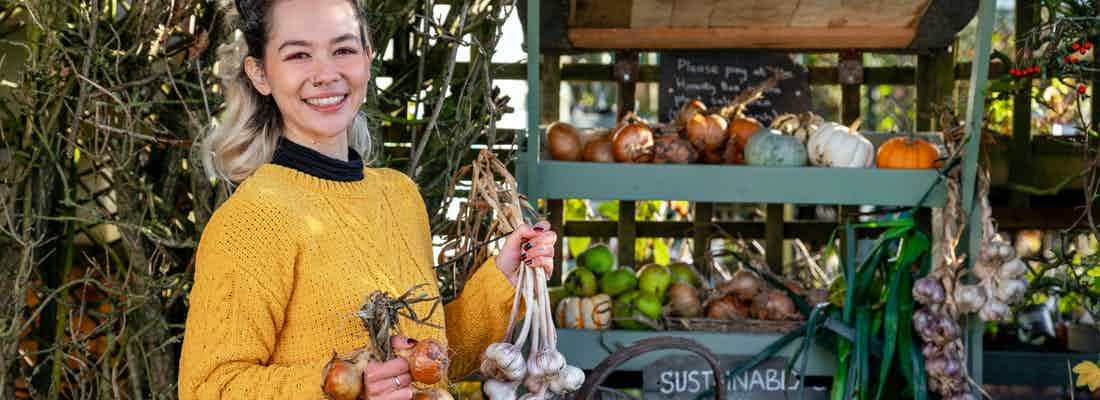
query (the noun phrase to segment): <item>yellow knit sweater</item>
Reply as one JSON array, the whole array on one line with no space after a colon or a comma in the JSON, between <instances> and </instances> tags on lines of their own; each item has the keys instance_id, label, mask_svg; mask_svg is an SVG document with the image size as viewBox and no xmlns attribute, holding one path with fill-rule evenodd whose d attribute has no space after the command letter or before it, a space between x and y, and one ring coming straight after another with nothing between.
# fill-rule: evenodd
<instances>
[{"instance_id":1,"label":"yellow knit sweater","mask_svg":"<svg viewBox=\"0 0 1100 400\"><path fill-rule=\"evenodd\" d=\"M274 164L264 164L215 212L205 229L196 254L196 270L179 369L179 398L184 399L321 399L322 369L334 351L343 355L368 344L369 336L355 314L369 293L380 289L397 296L419 283L431 283L429 293L438 294L437 280L432 269L432 245L426 210L415 184L403 174L389 169L365 169L363 181L343 182L325 180ZM461 296L430 318L433 323L446 327L445 331L401 321L402 332L413 338L434 338L448 344L453 360L448 374L453 380L475 370L480 352L493 341L502 340L514 290L506 278L490 260L471 277ZM430 305L422 304L415 308L420 316L427 315Z\"/></svg>"}]
</instances>

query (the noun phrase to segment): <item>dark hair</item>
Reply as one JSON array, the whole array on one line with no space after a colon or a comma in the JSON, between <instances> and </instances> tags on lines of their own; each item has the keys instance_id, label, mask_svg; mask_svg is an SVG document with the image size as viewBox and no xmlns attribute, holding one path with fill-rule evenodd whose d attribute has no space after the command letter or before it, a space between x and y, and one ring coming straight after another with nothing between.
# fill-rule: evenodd
<instances>
[{"instance_id":1,"label":"dark hair","mask_svg":"<svg viewBox=\"0 0 1100 400\"><path fill-rule=\"evenodd\" d=\"M242 32L247 48L247 56L253 57L262 62L271 27L271 11L278 0L234 0L239 17L239 24L238 29ZM249 96L255 96L253 99L258 106L255 113L250 118L247 126L252 129L261 130L266 128L274 133L282 132L282 119L273 97L263 95L254 88L250 92ZM349 0L356 14L359 25L361 44L364 49L368 48L370 43L366 23L366 16L363 8L359 6L357 0ZM245 69L241 68L239 79L248 80Z\"/></svg>"}]
</instances>

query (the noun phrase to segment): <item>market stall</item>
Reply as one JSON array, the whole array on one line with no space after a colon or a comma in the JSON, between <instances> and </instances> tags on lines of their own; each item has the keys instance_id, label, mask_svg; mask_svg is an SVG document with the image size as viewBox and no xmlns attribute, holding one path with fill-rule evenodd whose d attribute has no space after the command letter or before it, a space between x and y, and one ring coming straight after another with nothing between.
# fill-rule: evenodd
<instances>
[{"instance_id":1,"label":"market stall","mask_svg":"<svg viewBox=\"0 0 1100 400\"><path fill-rule=\"evenodd\" d=\"M585 51L618 50L615 75L624 90L621 98L632 98L632 84L637 78L637 63L630 61L631 51L701 49L715 53L735 49L763 49L806 52L865 51L932 53L950 45L959 30L978 15L977 52L972 64L965 129L967 138L981 127L985 81L988 73L994 2L981 3L936 1L862 2L857 6L842 2L751 4L733 1L699 3L634 1L613 6L598 2L527 2L525 11L528 48L551 54ZM803 160L792 164L755 162L739 165L696 162L656 164L637 159L607 163L565 160L550 154L540 123L540 59L528 58L528 132L525 152L520 157L516 172L529 199L583 198L617 200L686 200L704 205L715 202L739 203L860 205L941 208L950 198L941 168L872 168L870 163L849 168ZM582 369L595 367L619 346L656 336L677 336L695 339L719 355L750 357L759 354L791 330L770 332L730 329L708 332L689 331L680 327L658 332L620 330L558 329L562 352ZM976 210L978 141L961 139L960 186L953 188L963 210ZM803 360L805 376L831 376L837 373L834 354L818 344L802 351L796 339L773 356ZM971 315L964 338L969 376L981 383L981 323ZM631 360L618 368L641 370L667 356L670 352L655 352ZM977 228L969 231L965 254L978 254L983 232ZM857 85L862 76L845 75L842 62L840 69L842 83ZM636 226L619 226L619 237L635 238ZM618 252L618 265L633 265L632 252ZM972 226L981 226L981 212L969 213ZM846 123L858 116L858 108L844 110ZM620 101L620 115L629 111L628 102ZM847 269L855 269L853 257L845 257ZM858 227L848 226L847 233L854 239ZM697 215L696 226L711 224ZM850 339L855 343L863 339L857 331ZM703 255L706 249L697 243L697 254ZM883 138L874 146L881 152ZM774 257L769 253L765 270ZM629 205L619 212L634 211Z\"/></svg>"}]
</instances>

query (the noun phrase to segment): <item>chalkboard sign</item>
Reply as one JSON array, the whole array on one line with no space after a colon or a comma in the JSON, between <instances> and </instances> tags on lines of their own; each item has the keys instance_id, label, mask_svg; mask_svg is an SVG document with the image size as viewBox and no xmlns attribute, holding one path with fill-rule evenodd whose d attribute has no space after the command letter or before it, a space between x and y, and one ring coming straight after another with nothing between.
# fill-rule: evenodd
<instances>
[{"instance_id":1,"label":"chalkboard sign","mask_svg":"<svg viewBox=\"0 0 1100 400\"><path fill-rule=\"evenodd\" d=\"M707 362L695 355L675 355L662 358L643 368L643 399L648 400L664 399L687 400L695 400L698 395L711 389L715 383L712 370ZM727 400L783 400L797 398L800 388L800 380L790 374L786 374L787 359L779 357L768 359L746 372L736 376L728 376L731 371L750 357L734 356L718 356L722 370L726 371ZM825 400L830 397L826 387L810 386L805 389L806 399L817 400Z\"/></svg>"},{"instance_id":2,"label":"chalkboard sign","mask_svg":"<svg viewBox=\"0 0 1100 400\"><path fill-rule=\"evenodd\" d=\"M810 97L807 70L804 65L796 64L787 54L766 52L662 52L660 58L661 75L658 116L662 122L674 120L679 110L686 102L696 99L703 101L708 107L723 107L743 91L773 76L768 67L789 73L791 78L780 81L778 86L767 91L763 97L748 107L746 114L768 126L774 117L784 113L796 113L810 110Z\"/></svg>"}]
</instances>

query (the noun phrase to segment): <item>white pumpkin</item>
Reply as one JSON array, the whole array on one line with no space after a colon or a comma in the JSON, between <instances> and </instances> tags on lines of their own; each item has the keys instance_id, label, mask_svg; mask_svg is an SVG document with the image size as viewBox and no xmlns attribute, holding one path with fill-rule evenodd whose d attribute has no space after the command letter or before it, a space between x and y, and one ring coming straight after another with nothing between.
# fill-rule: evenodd
<instances>
[{"instance_id":1,"label":"white pumpkin","mask_svg":"<svg viewBox=\"0 0 1100 400\"><path fill-rule=\"evenodd\" d=\"M555 313L557 322L560 328L579 329L602 330L607 329L611 326L612 310L612 298L606 294L598 294L591 297L569 297L562 300L559 304Z\"/></svg>"},{"instance_id":2,"label":"white pumpkin","mask_svg":"<svg viewBox=\"0 0 1100 400\"><path fill-rule=\"evenodd\" d=\"M820 126L810 137L807 144L808 153L811 164L820 166L858 168L866 168L873 165L875 150L873 144L863 136L846 126L833 122L827 122Z\"/></svg>"}]
</instances>

